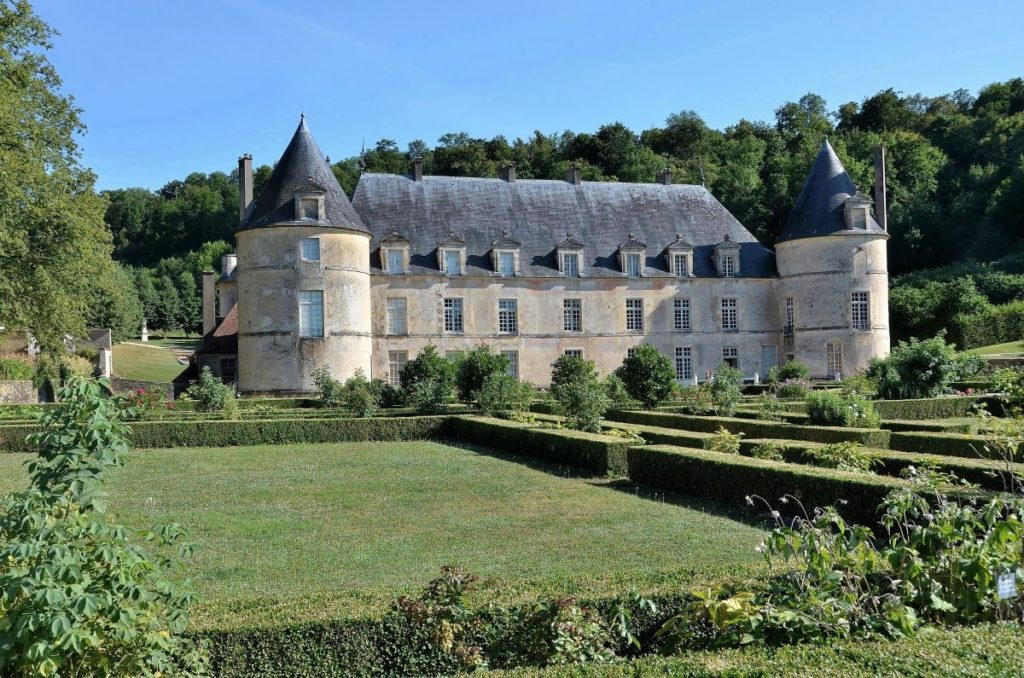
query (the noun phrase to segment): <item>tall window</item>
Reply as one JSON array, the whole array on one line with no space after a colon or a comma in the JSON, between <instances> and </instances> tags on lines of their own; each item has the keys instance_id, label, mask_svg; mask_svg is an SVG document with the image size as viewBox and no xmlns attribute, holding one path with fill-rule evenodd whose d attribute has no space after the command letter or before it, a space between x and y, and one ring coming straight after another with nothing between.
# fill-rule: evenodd
<instances>
[{"instance_id":1,"label":"tall window","mask_svg":"<svg viewBox=\"0 0 1024 678\"><path fill-rule=\"evenodd\" d=\"M453 332L460 333L464 331L463 310L463 299L459 298L444 298L444 330L447 332Z\"/></svg>"},{"instance_id":2,"label":"tall window","mask_svg":"<svg viewBox=\"0 0 1024 678\"><path fill-rule=\"evenodd\" d=\"M387 269L389 274L404 274L404 258L402 250L395 249L387 250Z\"/></svg>"},{"instance_id":3,"label":"tall window","mask_svg":"<svg viewBox=\"0 0 1024 678\"><path fill-rule=\"evenodd\" d=\"M508 375L516 379L519 378L519 351L502 351L501 355L507 359L508 363Z\"/></svg>"},{"instance_id":4,"label":"tall window","mask_svg":"<svg viewBox=\"0 0 1024 678\"><path fill-rule=\"evenodd\" d=\"M771 369L777 365L777 356L778 354L777 347L773 345L762 345L761 375L762 377L766 376Z\"/></svg>"},{"instance_id":5,"label":"tall window","mask_svg":"<svg viewBox=\"0 0 1024 678\"><path fill-rule=\"evenodd\" d=\"M299 314L300 336L305 337L324 337L324 329L323 291L319 290L299 291Z\"/></svg>"},{"instance_id":6,"label":"tall window","mask_svg":"<svg viewBox=\"0 0 1024 678\"><path fill-rule=\"evenodd\" d=\"M633 358L635 354L636 350L635 346L627 349L627 358Z\"/></svg>"},{"instance_id":7,"label":"tall window","mask_svg":"<svg viewBox=\"0 0 1024 678\"><path fill-rule=\"evenodd\" d=\"M639 277L641 272L641 254L636 254L628 253L625 255L626 271L628 277Z\"/></svg>"},{"instance_id":8,"label":"tall window","mask_svg":"<svg viewBox=\"0 0 1024 678\"><path fill-rule=\"evenodd\" d=\"M736 262L735 255L721 255L721 263L720 272L723 277L735 277L736 273Z\"/></svg>"},{"instance_id":9,"label":"tall window","mask_svg":"<svg viewBox=\"0 0 1024 678\"><path fill-rule=\"evenodd\" d=\"M227 384L232 384L235 382L237 373L237 360L234 358L223 358L219 360L220 368L220 377L222 381Z\"/></svg>"},{"instance_id":10,"label":"tall window","mask_svg":"<svg viewBox=\"0 0 1024 678\"><path fill-rule=\"evenodd\" d=\"M738 331L737 302L736 298L723 298L721 301L722 323L722 331Z\"/></svg>"},{"instance_id":11,"label":"tall window","mask_svg":"<svg viewBox=\"0 0 1024 678\"><path fill-rule=\"evenodd\" d=\"M407 334L407 299L403 297L387 298L386 334L393 335L403 335Z\"/></svg>"},{"instance_id":12,"label":"tall window","mask_svg":"<svg viewBox=\"0 0 1024 678\"><path fill-rule=\"evenodd\" d=\"M851 318L853 330L870 330L870 322L869 299L868 292L853 292L851 299Z\"/></svg>"},{"instance_id":13,"label":"tall window","mask_svg":"<svg viewBox=\"0 0 1024 678\"><path fill-rule=\"evenodd\" d=\"M840 342L836 341L828 341L826 345L827 373L829 377L834 377L842 372L842 346Z\"/></svg>"},{"instance_id":14,"label":"tall window","mask_svg":"<svg viewBox=\"0 0 1024 678\"><path fill-rule=\"evenodd\" d=\"M688 277L688 254L678 254L673 254L673 269L676 276L683 277Z\"/></svg>"},{"instance_id":15,"label":"tall window","mask_svg":"<svg viewBox=\"0 0 1024 678\"><path fill-rule=\"evenodd\" d=\"M400 375L402 370L408 361L408 353L405 351L389 351L389 383L394 386L400 386Z\"/></svg>"},{"instance_id":16,"label":"tall window","mask_svg":"<svg viewBox=\"0 0 1024 678\"><path fill-rule=\"evenodd\" d=\"M583 349L565 349L563 353L567 356L582 358L584 357L584 353Z\"/></svg>"},{"instance_id":17,"label":"tall window","mask_svg":"<svg viewBox=\"0 0 1024 678\"><path fill-rule=\"evenodd\" d=\"M563 329L567 332L582 332L582 302L580 298L563 299Z\"/></svg>"},{"instance_id":18,"label":"tall window","mask_svg":"<svg viewBox=\"0 0 1024 678\"><path fill-rule=\"evenodd\" d=\"M461 261L460 252L457 250L445 250L444 253L445 271L448 275L455 276L461 275Z\"/></svg>"},{"instance_id":19,"label":"tall window","mask_svg":"<svg viewBox=\"0 0 1024 678\"><path fill-rule=\"evenodd\" d=\"M498 256L499 272L502 277L512 277L515 275L514 252L499 252Z\"/></svg>"},{"instance_id":20,"label":"tall window","mask_svg":"<svg viewBox=\"0 0 1024 678\"><path fill-rule=\"evenodd\" d=\"M506 334L514 334L518 332L517 303L517 299L498 299L498 319L499 333Z\"/></svg>"},{"instance_id":21,"label":"tall window","mask_svg":"<svg viewBox=\"0 0 1024 678\"><path fill-rule=\"evenodd\" d=\"M677 380L684 381L689 381L693 379L692 360L692 351L691 347L675 347L675 375Z\"/></svg>"},{"instance_id":22,"label":"tall window","mask_svg":"<svg viewBox=\"0 0 1024 678\"><path fill-rule=\"evenodd\" d=\"M643 299L626 299L626 327L627 331L640 332L644 331L643 308Z\"/></svg>"},{"instance_id":23,"label":"tall window","mask_svg":"<svg viewBox=\"0 0 1024 678\"><path fill-rule=\"evenodd\" d=\"M691 332L690 299L675 299L673 312L674 316L674 330L678 332Z\"/></svg>"},{"instance_id":24,"label":"tall window","mask_svg":"<svg viewBox=\"0 0 1024 678\"><path fill-rule=\"evenodd\" d=\"M732 367L737 369L739 368L738 357L738 347L723 347L722 355L723 361Z\"/></svg>"},{"instance_id":25,"label":"tall window","mask_svg":"<svg viewBox=\"0 0 1024 678\"><path fill-rule=\"evenodd\" d=\"M561 255L562 263L562 270L565 276L570 277L579 277L579 255L576 253L564 253Z\"/></svg>"},{"instance_id":26,"label":"tall window","mask_svg":"<svg viewBox=\"0 0 1024 678\"><path fill-rule=\"evenodd\" d=\"M301 256L302 260L308 262L313 262L320 261L320 240L317 238L303 238L300 242Z\"/></svg>"},{"instance_id":27,"label":"tall window","mask_svg":"<svg viewBox=\"0 0 1024 678\"><path fill-rule=\"evenodd\" d=\"M795 324L795 309L794 298L788 296L785 301L785 320L784 331L786 335L793 335Z\"/></svg>"}]
</instances>

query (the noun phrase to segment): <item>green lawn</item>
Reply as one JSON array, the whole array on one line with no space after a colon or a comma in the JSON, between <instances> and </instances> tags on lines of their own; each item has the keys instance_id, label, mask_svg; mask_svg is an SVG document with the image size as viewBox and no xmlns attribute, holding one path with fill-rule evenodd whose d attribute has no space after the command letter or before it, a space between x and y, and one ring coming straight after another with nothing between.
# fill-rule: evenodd
<instances>
[{"instance_id":1,"label":"green lawn","mask_svg":"<svg viewBox=\"0 0 1024 678\"><path fill-rule=\"evenodd\" d=\"M148 381L164 383L170 382L186 368L178 362L173 351L168 348L131 343L114 344L113 351L113 368L116 375L125 379Z\"/></svg>"},{"instance_id":2,"label":"green lawn","mask_svg":"<svg viewBox=\"0 0 1024 678\"><path fill-rule=\"evenodd\" d=\"M763 532L739 519L748 515L711 503L649 495L635 487L609 485L609 480L559 476L553 467L529 466L516 460L430 442L411 442L138 451L110 482L112 512L133 528L175 520L190 529L198 551L188 573L205 602L197 618L200 625L267 624L378 612L396 595L418 589L446 563L457 563L484 577L480 600L519 601L543 592L603 595L637 586L645 590L684 586L693 579L746 571L758 559L754 550ZM0 492L13 490L23 477L17 466L27 455L0 455Z\"/></svg>"},{"instance_id":3,"label":"green lawn","mask_svg":"<svg viewBox=\"0 0 1024 678\"><path fill-rule=\"evenodd\" d=\"M202 346L202 337L196 336L184 337L167 337L156 339L152 338L146 343L163 348L176 349L184 351L193 352Z\"/></svg>"},{"instance_id":4,"label":"green lawn","mask_svg":"<svg viewBox=\"0 0 1024 678\"><path fill-rule=\"evenodd\" d=\"M973 352L982 355L1024 355L1024 340L1011 342L980 347L970 350Z\"/></svg>"}]
</instances>

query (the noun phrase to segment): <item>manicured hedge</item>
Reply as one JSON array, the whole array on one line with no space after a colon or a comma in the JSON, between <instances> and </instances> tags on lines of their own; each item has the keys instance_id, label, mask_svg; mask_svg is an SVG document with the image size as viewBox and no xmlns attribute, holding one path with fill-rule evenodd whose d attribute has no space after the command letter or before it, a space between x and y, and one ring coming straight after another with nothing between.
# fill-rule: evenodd
<instances>
[{"instance_id":1,"label":"manicured hedge","mask_svg":"<svg viewBox=\"0 0 1024 678\"><path fill-rule=\"evenodd\" d=\"M610 410L606 415L606 419L613 421L707 432L714 432L721 426L733 433L743 433L748 437L793 439L829 443L845 441L855 441L871 447L888 447L890 432L885 430L847 428L839 427L807 426L724 417L698 416L655 412L624 410Z\"/></svg>"},{"instance_id":2,"label":"manicured hedge","mask_svg":"<svg viewBox=\"0 0 1024 678\"><path fill-rule=\"evenodd\" d=\"M849 520L874 525L878 505L891 490L904 486L906 482L893 478L818 468L783 462L775 462L709 451L661 445L632 447L629 451L629 476L634 481L694 496L737 503L743 503L747 495L760 495L780 510L800 510L791 503L781 506L779 498L787 494L795 495L807 508L834 505L844 499L847 503L839 506L840 513Z\"/></svg>"},{"instance_id":3,"label":"manicured hedge","mask_svg":"<svg viewBox=\"0 0 1024 678\"><path fill-rule=\"evenodd\" d=\"M456 440L481 445L494 449L539 458L547 461L589 469L600 474L625 475L627 470L626 451L633 443L627 440L610 436L563 429L542 428L532 424L524 424L500 419L474 416L451 417L450 432Z\"/></svg>"},{"instance_id":4,"label":"manicured hedge","mask_svg":"<svg viewBox=\"0 0 1024 678\"><path fill-rule=\"evenodd\" d=\"M967 349L1019 340L1024 334L1024 301L1017 301L993 307L985 312L968 315L959 315L951 319L950 333L960 347Z\"/></svg>"},{"instance_id":5,"label":"manicured hedge","mask_svg":"<svg viewBox=\"0 0 1024 678\"><path fill-rule=\"evenodd\" d=\"M894 432L928 432L951 433L975 433L978 429L978 424L975 420L961 421L927 420L920 421L887 420L881 422L881 427Z\"/></svg>"},{"instance_id":6,"label":"manicured hedge","mask_svg":"<svg viewBox=\"0 0 1024 678\"><path fill-rule=\"evenodd\" d=\"M951 396L950 397L898 400L879 400L873 401L873 405L881 418L889 420L912 420L952 418L973 416L974 412L974 406L983 400L976 396Z\"/></svg>"},{"instance_id":7,"label":"manicured hedge","mask_svg":"<svg viewBox=\"0 0 1024 678\"><path fill-rule=\"evenodd\" d=\"M909 452L920 452L940 455L973 458L998 458L995 452L986 450L986 437L978 435L946 433L916 432L893 432L890 439L890 449Z\"/></svg>"}]
</instances>

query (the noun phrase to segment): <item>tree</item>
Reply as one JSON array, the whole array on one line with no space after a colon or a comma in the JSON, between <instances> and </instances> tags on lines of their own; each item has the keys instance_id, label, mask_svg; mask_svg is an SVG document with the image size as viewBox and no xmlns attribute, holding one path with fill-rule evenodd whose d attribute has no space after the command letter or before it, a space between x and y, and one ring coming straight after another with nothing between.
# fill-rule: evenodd
<instances>
[{"instance_id":1,"label":"tree","mask_svg":"<svg viewBox=\"0 0 1024 678\"><path fill-rule=\"evenodd\" d=\"M104 201L94 192L94 175L79 164L80 152L74 137L85 130L71 99L60 94L61 80L46 56L54 30L34 14L26 0L0 3L0 164L0 273L0 326L30 329L45 351L61 351L65 334L84 334L92 293L88 282L99 279L110 267L111 237L103 222Z\"/></svg>"},{"instance_id":2,"label":"tree","mask_svg":"<svg viewBox=\"0 0 1024 678\"><path fill-rule=\"evenodd\" d=\"M463 402L470 402L481 388L488 376L498 373L507 373L509 362L507 358L484 344L481 344L461 354L456 362L456 386L459 399Z\"/></svg>"},{"instance_id":3,"label":"tree","mask_svg":"<svg viewBox=\"0 0 1024 678\"><path fill-rule=\"evenodd\" d=\"M551 394L560 407L567 427L592 432L600 432L600 422L611 402L603 385L598 378L594 362L577 356L562 355L552 364Z\"/></svg>"},{"instance_id":4,"label":"tree","mask_svg":"<svg viewBox=\"0 0 1024 678\"><path fill-rule=\"evenodd\" d=\"M616 374L623 382L630 396L641 403L647 409L653 409L671 395L675 379L675 371L669 358L663 355L651 344L642 344L634 349L633 354L625 359Z\"/></svg>"},{"instance_id":5,"label":"tree","mask_svg":"<svg viewBox=\"0 0 1024 678\"><path fill-rule=\"evenodd\" d=\"M407 363L400 373L400 380L406 401L422 414L435 414L444 410L445 403L450 399L455 385L456 369L454 363L439 355L435 346L429 344L415 358Z\"/></svg>"},{"instance_id":6,"label":"tree","mask_svg":"<svg viewBox=\"0 0 1024 678\"><path fill-rule=\"evenodd\" d=\"M112 263L108 272L100 277L90 288L92 295L87 320L89 327L110 328L115 343L139 336L143 316L143 308L132 271L117 263Z\"/></svg>"}]
</instances>

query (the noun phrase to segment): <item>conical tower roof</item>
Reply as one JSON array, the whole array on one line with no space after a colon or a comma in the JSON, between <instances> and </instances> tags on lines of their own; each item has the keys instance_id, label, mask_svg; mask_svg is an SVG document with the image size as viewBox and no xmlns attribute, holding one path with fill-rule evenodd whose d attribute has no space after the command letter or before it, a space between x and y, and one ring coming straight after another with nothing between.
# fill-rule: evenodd
<instances>
[{"instance_id":1,"label":"conical tower roof","mask_svg":"<svg viewBox=\"0 0 1024 678\"><path fill-rule=\"evenodd\" d=\"M845 203L851 198L860 194L831 145L826 138L785 225L776 243L795 239L829 235L842 231L850 230L844 214ZM869 214L866 231L886 235L885 230L880 227L873 217Z\"/></svg>"},{"instance_id":2,"label":"conical tower roof","mask_svg":"<svg viewBox=\"0 0 1024 678\"><path fill-rule=\"evenodd\" d=\"M268 182L262 191L248 219L238 227L238 231L262 227L286 225L316 225L364 232L368 231L341 188L328 163L318 147L302 115L300 123L285 151L276 165ZM324 213L318 223L311 219L297 220L294 206L297 194L324 194Z\"/></svg>"}]
</instances>

